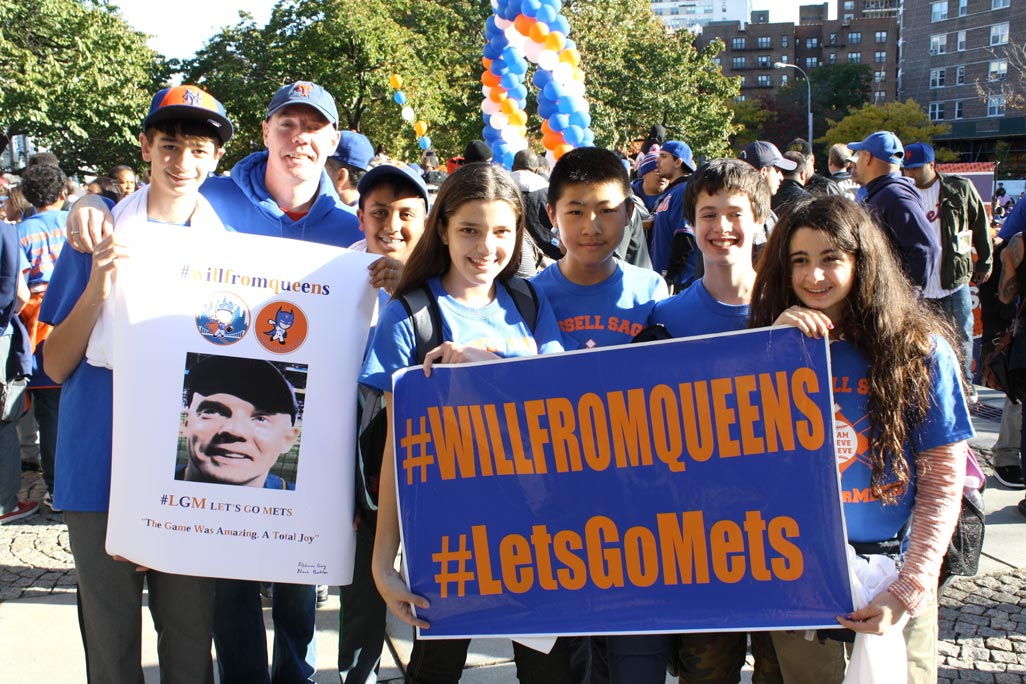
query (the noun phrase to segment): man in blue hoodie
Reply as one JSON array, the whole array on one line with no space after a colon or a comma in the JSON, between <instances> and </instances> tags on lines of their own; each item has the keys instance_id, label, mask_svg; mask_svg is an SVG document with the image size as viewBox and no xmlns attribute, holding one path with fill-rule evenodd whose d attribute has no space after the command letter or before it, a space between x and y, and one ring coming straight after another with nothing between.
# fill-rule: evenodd
<instances>
[{"instance_id":1,"label":"man in blue hoodie","mask_svg":"<svg viewBox=\"0 0 1026 684\"><path fill-rule=\"evenodd\" d=\"M247 156L234 166L229 177L211 176L199 189L227 228L238 232L296 239L346 247L363 237L354 210L342 202L325 170L325 162L339 144L338 113L333 97L318 84L301 81L281 87L271 100L262 126L265 149ZM266 640L258 583L240 580L217 580L214 636L221 684L308 682L316 668L315 629L316 590L314 585L274 584L272 610L275 634L270 677L266 661ZM89 195L74 207L68 218L68 241L76 250L88 252L113 229L107 205Z\"/></svg>"},{"instance_id":2,"label":"man in blue hoodie","mask_svg":"<svg viewBox=\"0 0 1026 684\"><path fill-rule=\"evenodd\" d=\"M939 235L931 226L913 182L902 176L900 170L905 151L901 141L890 131L878 131L867 136L862 142L850 142L847 148L856 153L851 177L863 187L866 193L865 204L884 228L894 247L911 282L920 294L933 279L941 263L941 248Z\"/></svg>"}]
</instances>

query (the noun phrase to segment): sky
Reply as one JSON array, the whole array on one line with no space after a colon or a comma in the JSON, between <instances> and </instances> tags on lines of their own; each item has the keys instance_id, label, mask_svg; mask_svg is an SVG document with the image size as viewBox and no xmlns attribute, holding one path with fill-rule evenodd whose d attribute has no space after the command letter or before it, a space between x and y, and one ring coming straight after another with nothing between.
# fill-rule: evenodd
<instances>
[{"instance_id":1,"label":"sky","mask_svg":"<svg viewBox=\"0 0 1026 684\"><path fill-rule=\"evenodd\" d=\"M167 57L188 58L194 55L220 28L237 23L239 10L243 10L252 14L259 25L266 23L276 0L175 0L173 12L162 10L150 0L113 0L119 6L126 21L137 30L152 36L149 41L150 47ZM753 0L753 9L769 9L771 22L797 21L797 4L785 3L778 0Z\"/></svg>"}]
</instances>

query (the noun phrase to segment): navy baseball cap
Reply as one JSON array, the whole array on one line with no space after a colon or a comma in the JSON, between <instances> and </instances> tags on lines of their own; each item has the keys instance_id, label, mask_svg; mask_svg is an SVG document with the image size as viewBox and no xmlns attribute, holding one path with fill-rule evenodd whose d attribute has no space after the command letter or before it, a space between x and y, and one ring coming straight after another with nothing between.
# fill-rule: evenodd
<instances>
[{"instance_id":1,"label":"navy baseball cap","mask_svg":"<svg viewBox=\"0 0 1026 684\"><path fill-rule=\"evenodd\" d=\"M209 396L215 394L230 394L250 403L264 412L289 414L294 424L298 409L293 389L280 370L269 361L248 358L211 355L202 359L189 370L186 380L190 401L193 393Z\"/></svg>"},{"instance_id":2,"label":"navy baseball cap","mask_svg":"<svg viewBox=\"0 0 1026 684\"><path fill-rule=\"evenodd\" d=\"M342 131L338 145L335 152L330 158L365 171L369 168L369 163L374 154L374 149L369 139L363 134L353 131Z\"/></svg>"},{"instance_id":3,"label":"navy baseball cap","mask_svg":"<svg viewBox=\"0 0 1026 684\"><path fill-rule=\"evenodd\" d=\"M227 117L224 106L210 94L193 85L181 85L163 89L157 92L152 99L147 115L142 123L143 130L157 123L174 119L188 119L206 123L213 127L222 144L226 143L233 135L233 125Z\"/></svg>"},{"instance_id":4,"label":"navy baseball cap","mask_svg":"<svg viewBox=\"0 0 1026 684\"><path fill-rule=\"evenodd\" d=\"M690 170L694 171L697 167L695 163L693 153L689 145L682 141L668 140L660 147L660 151L665 151L672 155L675 159L680 159Z\"/></svg>"},{"instance_id":5,"label":"navy baseball cap","mask_svg":"<svg viewBox=\"0 0 1026 684\"><path fill-rule=\"evenodd\" d=\"M312 107L324 115L333 126L337 127L339 119L336 104L332 96L323 87L308 81L299 81L279 88L270 102L265 119L269 119L277 110L289 105L306 105Z\"/></svg>"},{"instance_id":6,"label":"navy baseball cap","mask_svg":"<svg viewBox=\"0 0 1026 684\"><path fill-rule=\"evenodd\" d=\"M851 142L846 145L852 151L865 151L876 158L894 165L901 165L904 155L903 145L896 135L888 131L878 131L869 135L862 142Z\"/></svg>"},{"instance_id":7,"label":"navy baseball cap","mask_svg":"<svg viewBox=\"0 0 1026 684\"><path fill-rule=\"evenodd\" d=\"M386 178L398 178L405 182L412 183L416 188L419 194L428 205L428 189L422 177L409 167L389 164L380 164L364 174L358 183L357 188L359 195L359 206L362 210L364 196L369 194L376 185Z\"/></svg>"},{"instance_id":8,"label":"navy baseball cap","mask_svg":"<svg viewBox=\"0 0 1026 684\"><path fill-rule=\"evenodd\" d=\"M787 171L794 171L797 167L797 162L784 158L780 151L772 142L757 140L745 146L739 154L739 158L757 169L769 167L775 167Z\"/></svg>"},{"instance_id":9,"label":"navy baseball cap","mask_svg":"<svg viewBox=\"0 0 1026 684\"><path fill-rule=\"evenodd\" d=\"M912 143L904 148L904 156L901 167L910 169L919 168L929 163L935 163L935 153L933 148L929 144L923 143Z\"/></svg>"}]
</instances>

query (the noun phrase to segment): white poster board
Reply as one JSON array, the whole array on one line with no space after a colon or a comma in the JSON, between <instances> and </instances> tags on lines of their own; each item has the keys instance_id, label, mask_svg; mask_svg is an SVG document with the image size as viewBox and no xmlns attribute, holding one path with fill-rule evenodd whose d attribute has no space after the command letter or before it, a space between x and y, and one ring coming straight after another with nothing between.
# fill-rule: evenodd
<instances>
[{"instance_id":1,"label":"white poster board","mask_svg":"<svg viewBox=\"0 0 1026 684\"><path fill-rule=\"evenodd\" d=\"M377 292L368 285L367 267L376 256L295 240L150 225L118 236L130 249L130 258L119 261L112 330L114 381L113 461L107 551L147 567L178 574L312 584L348 584L352 576L356 386Z\"/></svg>"}]
</instances>

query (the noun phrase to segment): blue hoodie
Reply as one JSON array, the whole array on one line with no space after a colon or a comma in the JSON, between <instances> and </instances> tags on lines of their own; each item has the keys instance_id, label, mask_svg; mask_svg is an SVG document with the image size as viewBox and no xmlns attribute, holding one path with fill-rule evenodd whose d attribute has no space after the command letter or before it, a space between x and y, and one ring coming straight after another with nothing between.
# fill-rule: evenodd
<instances>
[{"instance_id":1,"label":"blue hoodie","mask_svg":"<svg viewBox=\"0 0 1026 684\"><path fill-rule=\"evenodd\" d=\"M232 168L230 177L216 176L206 179L199 191L211 204L218 216L228 229L243 233L289 238L337 246L346 247L363 238L355 212L340 200L327 174L322 171L317 197L306 216L296 221L290 219L271 197L264 183L268 154L266 150L248 155Z\"/></svg>"},{"instance_id":2,"label":"blue hoodie","mask_svg":"<svg viewBox=\"0 0 1026 684\"><path fill-rule=\"evenodd\" d=\"M918 288L925 288L934 276L934 271L940 267L941 253L940 237L927 218L921 201L912 181L895 172L881 175L864 186L867 192L865 203L886 231L909 278Z\"/></svg>"}]
</instances>

